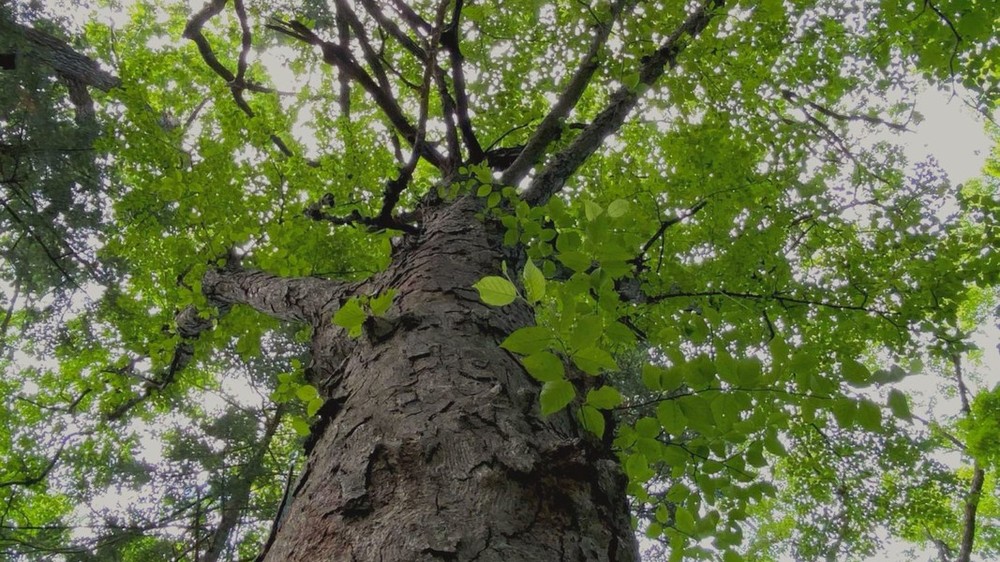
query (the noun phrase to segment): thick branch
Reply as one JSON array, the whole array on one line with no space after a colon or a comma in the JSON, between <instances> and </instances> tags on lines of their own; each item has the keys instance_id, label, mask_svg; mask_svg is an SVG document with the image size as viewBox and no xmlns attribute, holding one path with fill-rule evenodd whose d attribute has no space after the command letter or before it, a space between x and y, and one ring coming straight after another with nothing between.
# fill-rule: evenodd
<instances>
[{"instance_id":1,"label":"thick branch","mask_svg":"<svg viewBox=\"0 0 1000 562\"><path fill-rule=\"evenodd\" d=\"M978 462L975 462L973 476L965 503L962 532L962 541L956 562L970 562L975 537L977 512L985 477L985 472ZM952 352L951 357L963 415L967 417L971 416L971 407L969 399L969 392L964 380L961 356L959 352Z\"/></svg>"},{"instance_id":2,"label":"thick branch","mask_svg":"<svg viewBox=\"0 0 1000 562\"><path fill-rule=\"evenodd\" d=\"M581 63L563 93L535 131L517 158L504 172L500 182L505 185L515 185L523 179L534 165L542 158L548 145L560 136L563 123L582 96L600 65L600 51L607 42L614 25L626 5L634 5L634 1L617 0L611 4L610 21L596 24L597 29L585 54Z\"/></svg>"},{"instance_id":3,"label":"thick branch","mask_svg":"<svg viewBox=\"0 0 1000 562\"><path fill-rule=\"evenodd\" d=\"M361 0L361 4L365 9L375 20L381 28L400 43L405 48L417 57L420 61L426 61L426 54L423 49L419 44L403 32L392 20L385 16L380 7L380 4L374 0Z\"/></svg>"},{"instance_id":4,"label":"thick branch","mask_svg":"<svg viewBox=\"0 0 1000 562\"><path fill-rule=\"evenodd\" d=\"M431 84L436 68L437 44L447 5L449 0L444 0L440 5L433 35L429 42L427 51L428 57L420 90L417 131L411 156L396 178L388 182L383 197L383 204L377 219L383 221L391 219L393 211L402 193L407 187L419 160L419 152L425 141Z\"/></svg>"},{"instance_id":5,"label":"thick branch","mask_svg":"<svg viewBox=\"0 0 1000 562\"><path fill-rule=\"evenodd\" d=\"M242 269L231 261L225 269L209 269L202 278L202 291L211 305L217 309L220 317L226 314L233 305L240 304L248 305L263 313L281 320L318 324L350 289L350 285L317 278L284 278L257 271ZM181 338L165 371L152 378L145 378L142 392L125 401L106 416L108 420L119 420L135 406L173 383L178 373L188 366L194 358L193 340L215 326L213 319L203 317L195 306L188 306L175 316L176 332Z\"/></svg>"},{"instance_id":6,"label":"thick branch","mask_svg":"<svg viewBox=\"0 0 1000 562\"><path fill-rule=\"evenodd\" d=\"M119 78L100 68L98 63L86 56L79 53L63 41L42 31L6 20L0 20L0 30L3 34L20 35L31 47L30 55L49 66L63 77L106 92L121 85Z\"/></svg>"},{"instance_id":7,"label":"thick branch","mask_svg":"<svg viewBox=\"0 0 1000 562\"><path fill-rule=\"evenodd\" d=\"M959 553L956 562L970 562L975 536L977 511L985 479L985 470L977 463L975 467L971 484L966 500L963 522L962 540Z\"/></svg>"},{"instance_id":8,"label":"thick branch","mask_svg":"<svg viewBox=\"0 0 1000 562\"><path fill-rule=\"evenodd\" d=\"M219 61L202 31L203 26L212 18L219 14L224 8L228 0L211 0L189 20L184 29L183 36L194 41L203 59L212 70L226 81L237 105L248 117L254 117L255 113L244 98L243 93L249 86L244 77L247 66L246 58L249 52L251 41L250 28L246 21L247 15L242 1L236 2L236 12L242 29L241 42L241 51L238 63L238 75L235 75ZM292 156L293 152L282 139L275 134L271 134L270 138L273 144L286 156ZM261 88L254 87L255 92Z\"/></svg>"},{"instance_id":9,"label":"thick branch","mask_svg":"<svg viewBox=\"0 0 1000 562\"><path fill-rule=\"evenodd\" d=\"M440 42L449 52L452 62L453 80L455 84L457 100L453 98L444 79L444 70L433 61L430 62L428 52L413 39L401 30L395 22L388 18L382 10L381 5L373 0L361 0L362 5L383 31L395 39L401 46L434 71L435 82L441 99L443 116L445 120L449 157L452 168L461 158L457 130L460 129L470 154L470 161L477 162L482 159L482 150L473 130L468 111L468 97L465 91L464 73L461 67L462 56L458 47L458 39L457 24L463 2L457 2L453 10L453 18L441 35Z\"/></svg>"},{"instance_id":10,"label":"thick branch","mask_svg":"<svg viewBox=\"0 0 1000 562\"><path fill-rule=\"evenodd\" d=\"M229 83L235 82L235 75L219 62L202 31L203 26L212 18L219 14L224 8L227 0L212 0L204 5L204 7L191 18L186 25L183 33L184 37L194 41L203 59L210 68Z\"/></svg>"},{"instance_id":11,"label":"thick branch","mask_svg":"<svg viewBox=\"0 0 1000 562\"><path fill-rule=\"evenodd\" d=\"M542 204L562 188L567 180L603 143L606 138L617 131L637 104L642 90L656 82L667 69L676 66L677 57L684 47L684 35L695 38L705 29L713 16L713 11L724 6L724 0L707 0L687 18L656 51L646 56L640 69L638 85L631 87L624 86L612 94L610 103L598 115L573 141L569 146L557 153L532 182L521 198L533 205Z\"/></svg>"},{"instance_id":12,"label":"thick branch","mask_svg":"<svg viewBox=\"0 0 1000 562\"><path fill-rule=\"evenodd\" d=\"M432 29L431 24L425 20L410 7L407 3L400 0L393 0L393 6L400 15L414 31L425 34L429 34Z\"/></svg>"},{"instance_id":13,"label":"thick branch","mask_svg":"<svg viewBox=\"0 0 1000 562\"><path fill-rule=\"evenodd\" d=\"M343 73L338 73L339 91L339 100L341 115L344 118L349 120L351 111L350 88L350 79ZM338 34L338 40L343 48L348 48L350 41L350 29L349 24L345 16L338 7L336 14L336 23Z\"/></svg>"},{"instance_id":14,"label":"thick branch","mask_svg":"<svg viewBox=\"0 0 1000 562\"><path fill-rule=\"evenodd\" d=\"M335 43L323 40L310 29L299 22L275 20L276 24L267 25L269 28L320 48L325 62L334 67L359 84L370 95L392 124L412 146L417 145L417 130L408 120L391 92L384 89L356 62L350 51ZM438 151L428 144L424 143L418 147L421 157L440 169L445 164L444 159ZM345 13L350 24L349 15Z\"/></svg>"},{"instance_id":15,"label":"thick branch","mask_svg":"<svg viewBox=\"0 0 1000 562\"><path fill-rule=\"evenodd\" d=\"M250 306L258 311L283 321L302 322L316 324L337 304L339 298L349 293L352 285L313 277L289 278L272 275L261 271L238 269L209 269L202 278L202 291L211 303L217 306L242 304Z\"/></svg>"},{"instance_id":16,"label":"thick branch","mask_svg":"<svg viewBox=\"0 0 1000 562\"><path fill-rule=\"evenodd\" d=\"M469 102L463 65L464 57L461 52L459 35L460 19L463 4L463 0L456 0L452 13L452 20L440 39L440 43L448 50L452 73L452 81L455 92L456 114L459 128L469 153L469 160L474 163L478 163L485 157L484 152L474 132L469 112Z\"/></svg>"},{"instance_id":17,"label":"thick branch","mask_svg":"<svg viewBox=\"0 0 1000 562\"><path fill-rule=\"evenodd\" d=\"M394 182L403 181L403 187L410 177L401 175L399 178L388 180L385 190L385 200L378 216L372 217L363 215L356 208L347 215L339 216L325 211L323 207L334 207L333 196L329 194L324 195L320 200L306 207L303 214L308 218L318 221L325 221L336 226L358 225L363 226L372 231L391 229L413 234L419 233L420 228L412 223L420 219L412 214L393 214L393 209L403 188L394 186ZM395 199L390 202L393 191Z\"/></svg>"}]
</instances>

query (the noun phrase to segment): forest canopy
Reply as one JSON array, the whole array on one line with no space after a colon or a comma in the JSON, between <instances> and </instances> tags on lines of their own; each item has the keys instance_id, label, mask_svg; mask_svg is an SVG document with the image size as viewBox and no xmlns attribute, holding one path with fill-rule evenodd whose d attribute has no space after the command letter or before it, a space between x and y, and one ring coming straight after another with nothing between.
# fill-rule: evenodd
<instances>
[{"instance_id":1,"label":"forest canopy","mask_svg":"<svg viewBox=\"0 0 1000 562\"><path fill-rule=\"evenodd\" d=\"M984 0L763 0L759 1L547 0L195 0L11 0L0 4L0 555L10 560L636 560L808 560L919 559L962 562L1000 557L1000 383L996 375L1000 225L1000 10ZM974 115L994 141L984 166L959 184L932 155L916 159L907 148L923 119L916 101L929 89L953 98L949 111Z\"/></svg>"}]
</instances>

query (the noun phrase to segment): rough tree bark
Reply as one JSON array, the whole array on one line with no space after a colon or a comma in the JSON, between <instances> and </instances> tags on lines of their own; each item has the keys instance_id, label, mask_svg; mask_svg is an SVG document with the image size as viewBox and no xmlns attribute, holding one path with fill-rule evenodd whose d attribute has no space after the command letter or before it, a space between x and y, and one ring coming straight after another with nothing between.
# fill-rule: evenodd
<instances>
[{"instance_id":1,"label":"rough tree bark","mask_svg":"<svg viewBox=\"0 0 1000 562\"><path fill-rule=\"evenodd\" d=\"M355 287L316 280L287 280L232 271L213 272L205 278L204 292L217 303L253 305L264 313L310 321L314 329L308 379L328 400L315 427L307 465L292 491L291 505L262 557L267 561L366 560L546 560L629 561L639 559L626 503L625 480L612 453L581 430L569 413L542 418L537 404L539 388L515 358L497 345L509 332L533 322L530 309L516 303L499 310L481 304L472 284L499 269L501 257L499 234L475 218L476 200L463 199L427 212L423 233L411 237L386 271ZM349 294L373 294L389 288L399 291L383 325L369 324L361 337L352 340L330 320L339 302Z\"/></svg>"}]
</instances>

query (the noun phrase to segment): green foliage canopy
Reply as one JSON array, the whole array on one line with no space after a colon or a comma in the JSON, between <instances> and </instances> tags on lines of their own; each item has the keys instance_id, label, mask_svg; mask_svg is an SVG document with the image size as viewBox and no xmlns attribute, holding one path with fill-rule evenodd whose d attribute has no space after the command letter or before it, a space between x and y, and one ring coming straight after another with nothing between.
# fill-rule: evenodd
<instances>
[{"instance_id":1,"label":"green foliage canopy","mask_svg":"<svg viewBox=\"0 0 1000 562\"><path fill-rule=\"evenodd\" d=\"M168 1L101 5L80 31L80 49L113 68L120 82L98 105L102 136L72 118L51 68L40 66L2 77L18 86L2 89L3 147L5 227L26 216L22 230L4 230L4 282L38 297L48 291L67 302L59 316L34 313L11 292L4 328L3 426L0 436L5 510L0 545L13 558L60 552L68 559L194 558L213 539L232 558L251 555L263 540L295 440L321 405L300 372L304 337L244 309L218 315L201 292L202 275L238 252L244 265L280 275L364 279L392 260L391 238L408 223L376 225L392 180L409 173L395 208L401 218L431 197L478 196L518 260L475 285L484 302L498 307L524 298L537 312L537 325L512 333L502 343L538 382L541 413L571 409L585 428L614 445L628 477L637 530L672 558L760 559L793 551L802 558L863 556L880 547L872 522L900 539L957 552L963 544L969 495L980 499L975 551L995 555L997 441L995 389L977 392L958 365L975 357L970 334L991 321L1000 266L997 157L981 179L955 187L934 161L907 162L896 134L917 124L912 101L926 82L956 88L983 115L996 111L1000 80L996 18L988 2L818 1L710 2L687 7L667 2L413 2L393 12L374 3L276 2L211 2L196 12ZM514 173L490 161L542 138L554 162L594 139L593 153L548 193L533 190L555 166ZM948 416L919 420L899 383L907 374L932 372L967 405ZM309 37L340 38L353 28L353 55L396 100L389 104L308 44ZM366 295L341 309L334 321L351 331L392 304L392 295ZM461 57L426 41L430 25L458 12ZM52 238L93 247L100 269L81 256L64 269L43 251ZM189 306L214 327L193 338L181 332L176 314ZM82 509L111 491L149 500L140 507ZM611 107L628 98L637 104L620 127L596 134ZM437 56L448 96L436 92L415 48ZM53 139L77 142L107 158L56 156ZM42 27L53 19L24 6L3 16ZM150 459L139 444L145 434L166 445L162 459ZM956 469L936 461L933 454L952 447L965 457ZM462 116L469 120L477 140L456 151ZM41 145L10 180L9 158ZM571 97L574 72L592 66L594 75ZM415 133L427 137L419 162L408 155ZM397 24L376 35L379 13ZM665 75L649 70L654 57L664 56ZM70 304L86 285L92 290L85 304ZM97 525L89 534L73 529L82 520ZM127 16L109 26L107 7ZM399 116L420 129L407 134Z\"/></svg>"}]
</instances>

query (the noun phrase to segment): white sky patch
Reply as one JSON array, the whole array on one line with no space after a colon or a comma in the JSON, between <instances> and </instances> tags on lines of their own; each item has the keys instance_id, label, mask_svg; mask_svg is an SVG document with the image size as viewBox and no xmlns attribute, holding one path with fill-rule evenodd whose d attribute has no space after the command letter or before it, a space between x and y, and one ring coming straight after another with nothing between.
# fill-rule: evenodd
<instances>
[{"instance_id":1,"label":"white sky patch","mask_svg":"<svg viewBox=\"0 0 1000 562\"><path fill-rule=\"evenodd\" d=\"M914 133L904 133L905 152L911 163L923 160L932 155L947 173L952 183L957 184L979 176L991 148L992 143L983 126L983 119L961 101L960 94L955 95L933 88L927 88L916 97L916 108L924 117L924 121L914 127Z\"/></svg>"}]
</instances>

